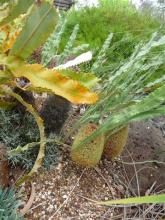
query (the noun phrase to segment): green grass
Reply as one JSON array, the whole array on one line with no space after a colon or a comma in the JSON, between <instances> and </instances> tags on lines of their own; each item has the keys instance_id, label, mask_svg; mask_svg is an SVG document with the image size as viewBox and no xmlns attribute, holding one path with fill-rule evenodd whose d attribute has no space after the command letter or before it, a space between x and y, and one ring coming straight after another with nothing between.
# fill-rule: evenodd
<instances>
[{"instance_id":1,"label":"green grass","mask_svg":"<svg viewBox=\"0 0 165 220\"><path fill-rule=\"evenodd\" d=\"M83 43L88 43L91 49L96 52L102 45L110 32L114 32L114 35L112 43L120 41L124 36L128 36L128 40L119 47L114 56L112 54L108 54L109 61L116 58L121 60L128 57L132 52L136 44L143 40L144 41L148 39L154 31L155 32L159 27L161 22L151 17L149 14L140 13L132 6L126 1L118 0L106 1L108 0L101 0L101 3L100 7L96 8L95 7L91 8L86 7L78 11L72 10L68 13L67 17L68 19L65 32L62 39L61 48L64 48L73 28L77 24L79 24L80 29L77 36L76 45L79 45Z\"/></svg>"}]
</instances>

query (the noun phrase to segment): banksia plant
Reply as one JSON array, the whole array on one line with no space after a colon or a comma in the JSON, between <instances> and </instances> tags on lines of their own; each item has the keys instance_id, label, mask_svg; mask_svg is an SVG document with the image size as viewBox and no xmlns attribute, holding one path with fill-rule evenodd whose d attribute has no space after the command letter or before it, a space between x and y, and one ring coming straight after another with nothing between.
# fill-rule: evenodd
<instances>
[{"instance_id":1,"label":"banksia plant","mask_svg":"<svg viewBox=\"0 0 165 220\"><path fill-rule=\"evenodd\" d=\"M93 123L90 123L79 129L72 146L71 153L71 159L80 165L84 166L91 167L95 166L99 161L101 157L102 152L104 147L104 135L100 135L86 144L82 145L81 148L77 147L81 142L85 138L92 134L93 132L97 130L97 125Z\"/></svg>"},{"instance_id":2,"label":"banksia plant","mask_svg":"<svg viewBox=\"0 0 165 220\"><path fill-rule=\"evenodd\" d=\"M38 1L33 0L25 1L19 0L15 2L8 1L6 6L9 13L0 21L0 31L1 35L0 44L0 108L6 109L7 108L12 108L15 104L15 100L21 103L29 113L33 115L39 129L40 145L37 158L33 167L29 174L26 175L15 184L18 186L38 170L39 166L40 167L45 155L45 146L46 142L45 131L43 120L33 106L23 99L24 98L13 90L17 87L25 91L31 91L40 93L45 92L61 96L71 102L77 104L94 104L98 99L98 95L90 90L80 82L82 80L75 80L62 74L63 70L54 70L46 68L40 64L34 64L30 65L27 61L30 56L35 50L43 45L55 28L58 19L58 15L53 5L48 0ZM7 153L10 155L17 152L29 150L29 145L19 146ZM23 24L17 28L13 21L23 14L24 19L21 20ZM28 82L25 86L21 86L19 83L22 78L25 78ZM0 6L3 6L4 1L1 1ZM4 12L1 9L0 15ZM13 99L6 99L9 97Z\"/></svg>"},{"instance_id":3,"label":"banksia plant","mask_svg":"<svg viewBox=\"0 0 165 220\"><path fill-rule=\"evenodd\" d=\"M116 157L120 156L126 144L128 136L128 126L121 129L117 132L112 135L110 135L108 131L105 135L105 140L104 151L103 153L106 157L107 158L111 160L115 159Z\"/></svg>"},{"instance_id":4,"label":"banksia plant","mask_svg":"<svg viewBox=\"0 0 165 220\"><path fill-rule=\"evenodd\" d=\"M60 65L64 63L64 61L65 61L72 56L75 56L83 52L90 47L89 46L88 44L82 44L76 47L74 47L74 46L79 29L79 25L78 24L74 27L70 36L63 50L64 51L60 51L60 46L62 39L62 35L64 34L66 26L67 20L68 19L64 16L60 16L58 24L53 33L47 40L43 47L41 55L41 62L43 66L49 66L51 63L51 61L54 61L56 65Z\"/></svg>"},{"instance_id":5,"label":"banksia plant","mask_svg":"<svg viewBox=\"0 0 165 220\"><path fill-rule=\"evenodd\" d=\"M106 61L106 58L107 52L109 48L112 41L113 35L113 33L110 33L106 39L96 58L96 59L91 68L91 72L98 73L98 69L102 66L103 66Z\"/></svg>"},{"instance_id":6,"label":"banksia plant","mask_svg":"<svg viewBox=\"0 0 165 220\"><path fill-rule=\"evenodd\" d=\"M107 76L100 83L100 99L96 104L87 108L84 114L79 121L75 124L72 133L80 127L91 122L98 124L97 128L89 135L80 140L75 150L81 154L83 148L93 141L96 141L100 135L105 135L105 141L109 135L108 142L105 142L105 153L112 159L120 155L124 146L125 145L128 133L128 127L129 123L141 120L151 119L158 116L165 115L165 77L164 73L165 65L165 54L164 50L165 44L165 37L160 33L154 33L149 41L144 44L142 43L136 46L135 50L131 56L115 70L109 72ZM89 151L91 155L88 155L88 159L92 158L96 152L93 151ZM99 151L98 159L103 152Z\"/></svg>"}]
</instances>

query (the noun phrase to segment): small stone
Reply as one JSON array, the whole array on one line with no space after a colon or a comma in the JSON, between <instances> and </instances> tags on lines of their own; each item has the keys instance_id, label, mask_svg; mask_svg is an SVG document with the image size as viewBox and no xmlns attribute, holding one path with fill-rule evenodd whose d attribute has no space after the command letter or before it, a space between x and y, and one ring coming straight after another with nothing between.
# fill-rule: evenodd
<instances>
[{"instance_id":1,"label":"small stone","mask_svg":"<svg viewBox=\"0 0 165 220\"><path fill-rule=\"evenodd\" d=\"M117 187L120 192L122 192L124 191L124 187L122 185L120 185L118 186Z\"/></svg>"},{"instance_id":2,"label":"small stone","mask_svg":"<svg viewBox=\"0 0 165 220\"><path fill-rule=\"evenodd\" d=\"M69 197L66 195L61 196L65 199L67 199Z\"/></svg>"},{"instance_id":3,"label":"small stone","mask_svg":"<svg viewBox=\"0 0 165 220\"><path fill-rule=\"evenodd\" d=\"M40 212L43 214L41 215L45 215L45 211Z\"/></svg>"},{"instance_id":4,"label":"small stone","mask_svg":"<svg viewBox=\"0 0 165 220\"><path fill-rule=\"evenodd\" d=\"M54 207L53 205L49 205L49 209L51 210L55 208Z\"/></svg>"}]
</instances>

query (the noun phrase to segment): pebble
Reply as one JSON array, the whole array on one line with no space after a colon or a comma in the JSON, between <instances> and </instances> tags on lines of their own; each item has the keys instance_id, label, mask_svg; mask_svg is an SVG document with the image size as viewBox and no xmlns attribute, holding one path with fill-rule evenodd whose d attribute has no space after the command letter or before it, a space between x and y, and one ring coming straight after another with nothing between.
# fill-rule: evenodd
<instances>
[{"instance_id":1,"label":"pebble","mask_svg":"<svg viewBox=\"0 0 165 220\"><path fill-rule=\"evenodd\" d=\"M124 191L124 187L122 185L120 185L118 186L117 187L120 192L122 192Z\"/></svg>"},{"instance_id":2,"label":"pebble","mask_svg":"<svg viewBox=\"0 0 165 220\"><path fill-rule=\"evenodd\" d=\"M65 199L67 199L69 197L66 195L61 196Z\"/></svg>"},{"instance_id":3,"label":"pebble","mask_svg":"<svg viewBox=\"0 0 165 220\"><path fill-rule=\"evenodd\" d=\"M54 210L54 206L53 205L49 205L48 209L52 210L53 208Z\"/></svg>"}]
</instances>

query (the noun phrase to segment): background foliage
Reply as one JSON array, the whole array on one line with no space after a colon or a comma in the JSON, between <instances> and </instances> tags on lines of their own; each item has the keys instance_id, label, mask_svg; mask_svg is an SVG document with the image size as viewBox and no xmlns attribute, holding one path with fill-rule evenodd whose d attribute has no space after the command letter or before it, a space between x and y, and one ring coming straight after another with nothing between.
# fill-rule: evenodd
<instances>
[{"instance_id":1,"label":"background foliage","mask_svg":"<svg viewBox=\"0 0 165 220\"><path fill-rule=\"evenodd\" d=\"M107 0L101 0L101 6L96 8L97 7L88 8L88 7L80 9L79 11L71 10L67 16L66 30L64 33L64 37L62 41L61 48L65 46L68 38L73 28L77 24L79 24L79 31L77 36L76 45L81 45L79 44L85 43L89 44L92 50L97 51L102 45L107 37L110 33L114 33L113 42L119 42L124 36L125 40L120 46L116 48L115 53L108 52L108 62L114 62L117 58L117 60L127 58L133 51L134 46L142 40L146 40L160 25L159 21L153 18L148 14L138 12L135 8L128 3L128 1L114 0L111 1Z\"/></svg>"}]
</instances>

